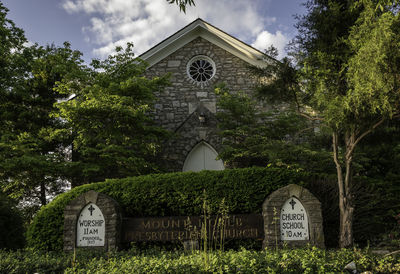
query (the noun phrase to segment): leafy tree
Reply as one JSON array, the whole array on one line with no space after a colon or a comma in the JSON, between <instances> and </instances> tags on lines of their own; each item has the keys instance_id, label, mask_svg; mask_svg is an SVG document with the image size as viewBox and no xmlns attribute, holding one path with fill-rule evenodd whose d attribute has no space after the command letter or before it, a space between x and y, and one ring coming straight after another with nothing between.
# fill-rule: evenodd
<instances>
[{"instance_id":1,"label":"leafy tree","mask_svg":"<svg viewBox=\"0 0 400 274\"><path fill-rule=\"evenodd\" d=\"M287 59L277 66L276 74L269 74L276 79L262 91L271 96L276 90L281 93L280 98L290 100L300 114L311 120L319 121L320 125L329 129L332 136L333 158L336 168L339 194L340 224L339 246L347 247L353 244L353 234L352 230L355 199L353 182L355 149L363 139L387 120L394 119L399 113L400 92L399 87L399 63L400 51L397 46L400 42L399 16L397 1L373 1L367 0L362 2L342 1L307 1L308 14L300 18L297 26L299 33L292 45L292 55L295 57L297 68L293 67Z\"/></svg>"},{"instance_id":2,"label":"leafy tree","mask_svg":"<svg viewBox=\"0 0 400 274\"><path fill-rule=\"evenodd\" d=\"M218 96L217 104L221 111L216 114L219 121L218 125L223 142L223 146L219 156L231 167L239 167L262 166L272 165L302 168L309 171L320 172L333 172L334 168L329 159L330 155L326 140L326 134L322 133L314 134L314 127L309 124L305 118L299 116L292 111L281 112L279 108L268 111L265 110L256 99L245 93L241 92L235 94L228 91L223 84L215 89Z\"/></svg>"},{"instance_id":3,"label":"leafy tree","mask_svg":"<svg viewBox=\"0 0 400 274\"><path fill-rule=\"evenodd\" d=\"M20 53L24 46L24 43L27 42L22 29L16 27L14 23L6 17L8 10L0 1L0 93L1 97L8 90L10 86L14 86L19 78L24 75L19 68L22 66L23 57Z\"/></svg>"},{"instance_id":4,"label":"leafy tree","mask_svg":"<svg viewBox=\"0 0 400 274\"><path fill-rule=\"evenodd\" d=\"M0 2L0 38L1 42L0 67L0 128L1 132L0 141L0 189L12 198L18 200L23 199L31 205L46 204L48 196L57 194L62 186L62 168L63 156L60 149L60 144L48 139L46 133L50 127L60 127L60 122L49 115L54 109L53 104L60 99L59 94L53 91L55 83L80 68L80 53L71 50L67 43L62 49L54 46L41 47L36 45L29 47L24 44L26 40L22 30L15 27L14 23L6 18L7 10Z\"/></svg>"},{"instance_id":5,"label":"leafy tree","mask_svg":"<svg viewBox=\"0 0 400 274\"><path fill-rule=\"evenodd\" d=\"M7 197L0 193L0 245L0 249L13 249L22 248L24 244L24 239L23 232L24 234L23 222L21 217L18 211L13 204Z\"/></svg>"},{"instance_id":6,"label":"leafy tree","mask_svg":"<svg viewBox=\"0 0 400 274\"><path fill-rule=\"evenodd\" d=\"M92 63L94 70L88 71L86 78L78 82L74 80L64 81L57 86L56 90L62 94L75 94L74 98L57 105L58 111L54 114L66 123L66 128L54 131L54 136L70 136L73 146L73 160L70 166L71 176L73 186L103 180L107 178L118 178L139 175L157 171L156 156L165 135L165 131L158 127L152 125L151 118L152 105L154 100L154 91L161 89L167 82L167 77L149 79L143 76L147 64L135 58L132 51L133 45L129 43L126 49L117 48L117 54L103 61L96 60Z\"/></svg>"},{"instance_id":7,"label":"leafy tree","mask_svg":"<svg viewBox=\"0 0 400 274\"><path fill-rule=\"evenodd\" d=\"M36 45L28 46L22 30L15 27L14 23L6 18L7 10L0 2L0 37L1 41L0 72L0 130L0 189L11 198L25 202L34 211L41 205L46 204L48 199L62 191L68 181L78 184L100 180L107 178L141 174L156 170L155 155L165 132L151 125L150 116L153 92L167 82L165 77L148 80L142 76L146 65L133 57L131 44L124 53L119 48L119 54L104 61L95 60L90 69L84 64L79 51L71 50L70 45L65 42L63 47L48 46L44 47ZM66 101L72 95L76 96L74 100ZM74 152L71 159L72 143Z\"/></svg>"},{"instance_id":8,"label":"leafy tree","mask_svg":"<svg viewBox=\"0 0 400 274\"><path fill-rule=\"evenodd\" d=\"M23 75L16 85L10 85L3 95L4 100L0 103L0 107L2 115L1 119L4 125L0 145L0 158L2 163L0 171L0 179L2 183L2 190L11 197L17 199L23 199L33 205L39 203L45 206L48 198L61 192L65 184L65 153L63 143L49 137L49 132L55 129L63 127L63 122L49 115L55 110L54 104L63 98L53 90L59 80L70 77L81 70L80 52L71 50L67 42L63 47L58 48L54 46L41 47L36 45L24 48L22 53L24 62L23 69Z\"/></svg>"}]
</instances>

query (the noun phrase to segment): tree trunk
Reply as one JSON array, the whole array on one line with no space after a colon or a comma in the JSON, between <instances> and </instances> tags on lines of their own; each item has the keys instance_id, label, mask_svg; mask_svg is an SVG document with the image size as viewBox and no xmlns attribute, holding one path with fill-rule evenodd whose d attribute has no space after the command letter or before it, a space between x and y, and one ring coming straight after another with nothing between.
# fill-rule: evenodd
<instances>
[{"instance_id":1,"label":"tree trunk","mask_svg":"<svg viewBox=\"0 0 400 274\"><path fill-rule=\"evenodd\" d=\"M337 171L337 178L339 193L340 224L339 239L339 247L344 248L349 247L353 245L353 233L352 226L353 228L354 210L354 204L352 190L352 165L353 153L355 145L355 134L348 132L345 135L346 150L344 159L345 163L345 177L343 177L343 170L342 165L339 159L338 150L338 133L334 131L333 136L333 156Z\"/></svg>"},{"instance_id":2,"label":"tree trunk","mask_svg":"<svg viewBox=\"0 0 400 274\"><path fill-rule=\"evenodd\" d=\"M352 230L354 215L354 206L353 206L349 203L344 203L344 205L340 207L340 226L339 243L339 247L344 248L351 247L353 244L353 228Z\"/></svg>"},{"instance_id":3,"label":"tree trunk","mask_svg":"<svg viewBox=\"0 0 400 274\"><path fill-rule=\"evenodd\" d=\"M43 180L40 184L40 199L42 206L46 205L47 204L46 193L46 187L44 182Z\"/></svg>"}]
</instances>

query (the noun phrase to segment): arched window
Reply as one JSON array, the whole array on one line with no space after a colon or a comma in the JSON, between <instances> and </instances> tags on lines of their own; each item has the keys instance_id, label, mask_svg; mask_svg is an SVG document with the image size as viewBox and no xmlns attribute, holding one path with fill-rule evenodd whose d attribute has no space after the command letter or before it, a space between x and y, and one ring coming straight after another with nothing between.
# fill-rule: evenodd
<instances>
[{"instance_id":1,"label":"arched window","mask_svg":"<svg viewBox=\"0 0 400 274\"><path fill-rule=\"evenodd\" d=\"M192 149L188 155L186 159L183 167L183 171L190 171L213 170L224 170L223 160L218 160L216 159L218 155L216 151L210 145L205 142L201 142Z\"/></svg>"}]
</instances>

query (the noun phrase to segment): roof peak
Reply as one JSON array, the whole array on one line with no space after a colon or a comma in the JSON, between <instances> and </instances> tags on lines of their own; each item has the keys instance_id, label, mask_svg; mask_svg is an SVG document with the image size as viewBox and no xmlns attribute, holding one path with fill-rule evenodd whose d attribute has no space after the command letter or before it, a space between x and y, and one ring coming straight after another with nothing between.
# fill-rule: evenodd
<instances>
[{"instance_id":1,"label":"roof peak","mask_svg":"<svg viewBox=\"0 0 400 274\"><path fill-rule=\"evenodd\" d=\"M254 66L264 67L265 66L274 59L264 53L218 28L199 17L187 25L139 56L139 57L148 62L150 66L151 66L198 37L201 37L233 54Z\"/></svg>"}]
</instances>

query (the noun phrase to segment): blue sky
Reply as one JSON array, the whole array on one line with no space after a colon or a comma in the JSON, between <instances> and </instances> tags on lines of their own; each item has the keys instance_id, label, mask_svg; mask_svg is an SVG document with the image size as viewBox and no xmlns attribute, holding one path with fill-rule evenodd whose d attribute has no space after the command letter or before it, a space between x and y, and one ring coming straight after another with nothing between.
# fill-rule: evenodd
<instances>
[{"instance_id":1,"label":"blue sky","mask_svg":"<svg viewBox=\"0 0 400 274\"><path fill-rule=\"evenodd\" d=\"M85 61L94 58L103 58L112 53L116 46L124 45L128 42L134 42L136 54L140 54L199 17L243 41L261 50L273 43L284 55L284 47L296 34L294 14L302 14L306 11L299 0L196 0L196 7L189 7L186 14L180 12L176 6L167 4L166 0L0 0L9 10L8 17L24 30L29 42L36 42L42 45L53 43L60 46L65 41L70 41L73 49L77 49L83 52Z\"/></svg>"}]
</instances>

